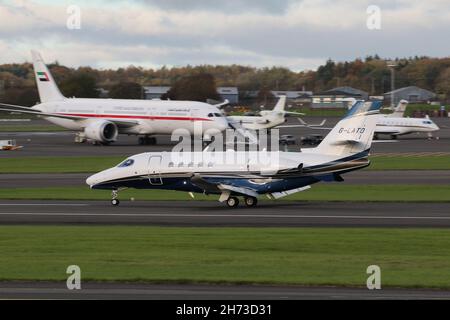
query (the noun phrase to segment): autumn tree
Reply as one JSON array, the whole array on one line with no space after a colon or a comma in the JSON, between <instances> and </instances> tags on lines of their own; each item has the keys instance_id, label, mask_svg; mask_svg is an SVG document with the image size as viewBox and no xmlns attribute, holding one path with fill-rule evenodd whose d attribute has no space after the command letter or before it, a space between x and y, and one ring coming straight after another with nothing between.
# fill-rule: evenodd
<instances>
[{"instance_id":1,"label":"autumn tree","mask_svg":"<svg viewBox=\"0 0 450 320\"><path fill-rule=\"evenodd\" d=\"M120 82L112 87L109 92L109 96L110 98L121 99L142 99L143 97L143 89L141 85L137 83L133 82Z\"/></svg>"},{"instance_id":2,"label":"autumn tree","mask_svg":"<svg viewBox=\"0 0 450 320\"><path fill-rule=\"evenodd\" d=\"M176 81L169 91L164 95L163 95L162 99L180 100L188 100L195 101L206 102L207 99L220 100L220 96L217 92L217 90L214 77L210 74L206 73L200 73L194 75L188 76Z\"/></svg>"},{"instance_id":3,"label":"autumn tree","mask_svg":"<svg viewBox=\"0 0 450 320\"><path fill-rule=\"evenodd\" d=\"M87 73L80 72L82 73L77 73L69 77L61 83L60 87L62 94L67 97L88 98L97 98L99 94L97 88L96 81L95 77Z\"/></svg>"}]
</instances>

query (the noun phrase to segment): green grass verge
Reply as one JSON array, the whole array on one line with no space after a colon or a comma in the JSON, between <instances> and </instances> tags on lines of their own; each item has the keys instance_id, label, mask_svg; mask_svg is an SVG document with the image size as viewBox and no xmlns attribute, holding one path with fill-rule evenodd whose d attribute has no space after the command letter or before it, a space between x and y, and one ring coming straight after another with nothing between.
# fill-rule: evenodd
<instances>
[{"instance_id":1,"label":"green grass verge","mask_svg":"<svg viewBox=\"0 0 450 320\"><path fill-rule=\"evenodd\" d=\"M95 172L109 168L118 164L126 158L126 156L83 156L81 157L32 157L10 158L0 159L0 173L74 173Z\"/></svg>"},{"instance_id":2,"label":"green grass verge","mask_svg":"<svg viewBox=\"0 0 450 320\"><path fill-rule=\"evenodd\" d=\"M450 229L295 228L183 228L104 226L0 226L0 280L42 280L65 281L67 266L75 264L81 267L82 280L109 281L244 283L364 286L367 278L366 267L374 264L380 266L382 271L382 286L450 288Z\"/></svg>"},{"instance_id":3,"label":"green grass verge","mask_svg":"<svg viewBox=\"0 0 450 320\"><path fill-rule=\"evenodd\" d=\"M371 164L366 170L450 170L450 155L441 155L419 156L413 156L409 155L401 156L379 156L375 155L370 157Z\"/></svg>"},{"instance_id":4,"label":"green grass verge","mask_svg":"<svg viewBox=\"0 0 450 320\"><path fill-rule=\"evenodd\" d=\"M7 125L1 125L0 128L0 132L54 132L67 131L67 129L54 125L15 125L9 124Z\"/></svg>"},{"instance_id":5,"label":"green grass verge","mask_svg":"<svg viewBox=\"0 0 450 320\"><path fill-rule=\"evenodd\" d=\"M124 156L94 156L72 157L21 157L0 159L0 173L73 173L96 172L116 165L126 158L125 154ZM409 156L371 156L371 166L367 170L450 170L450 155L434 155L421 157L407 155Z\"/></svg>"},{"instance_id":6,"label":"green grass verge","mask_svg":"<svg viewBox=\"0 0 450 320\"><path fill-rule=\"evenodd\" d=\"M391 202L407 202L411 201L430 202L450 202L450 185L435 185L431 186L423 185L361 185L329 184L324 183L313 185L312 189L283 198L283 200L322 201L356 201ZM0 199L19 200L105 200L110 198L111 192L106 190L91 190L87 187L79 186L81 187L60 187L38 188L4 188L0 189ZM120 192L120 199L124 200L133 198L136 200L191 200L190 196L186 192L182 192L159 190L143 190L129 189ZM217 200L217 196L205 196L201 194L196 194L195 200Z\"/></svg>"}]
</instances>

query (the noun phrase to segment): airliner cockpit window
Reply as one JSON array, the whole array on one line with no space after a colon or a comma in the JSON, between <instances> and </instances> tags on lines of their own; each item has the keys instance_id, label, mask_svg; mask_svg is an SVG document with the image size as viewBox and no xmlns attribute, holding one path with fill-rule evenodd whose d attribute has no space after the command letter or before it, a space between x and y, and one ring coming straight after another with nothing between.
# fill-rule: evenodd
<instances>
[{"instance_id":1,"label":"airliner cockpit window","mask_svg":"<svg viewBox=\"0 0 450 320\"><path fill-rule=\"evenodd\" d=\"M213 113L209 113L208 116L209 117L214 117Z\"/></svg>"},{"instance_id":2,"label":"airliner cockpit window","mask_svg":"<svg viewBox=\"0 0 450 320\"><path fill-rule=\"evenodd\" d=\"M128 167L134 164L134 160L132 159L128 159L126 160L117 166L120 167Z\"/></svg>"},{"instance_id":3,"label":"airliner cockpit window","mask_svg":"<svg viewBox=\"0 0 450 320\"><path fill-rule=\"evenodd\" d=\"M218 113L214 113L215 116L218 117L222 117L222 115Z\"/></svg>"}]
</instances>

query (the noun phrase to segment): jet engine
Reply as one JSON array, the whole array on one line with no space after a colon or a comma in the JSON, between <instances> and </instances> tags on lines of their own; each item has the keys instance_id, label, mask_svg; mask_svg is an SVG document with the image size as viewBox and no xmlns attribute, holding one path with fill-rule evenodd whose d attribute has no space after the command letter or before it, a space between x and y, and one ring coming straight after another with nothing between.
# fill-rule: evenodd
<instances>
[{"instance_id":1,"label":"jet engine","mask_svg":"<svg viewBox=\"0 0 450 320\"><path fill-rule=\"evenodd\" d=\"M118 129L116 124L112 122L105 120L99 120L89 124L86 128L85 126L84 134L86 138L94 140L99 142L106 143L110 143L116 141L118 134Z\"/></svg>"}]
</instances>

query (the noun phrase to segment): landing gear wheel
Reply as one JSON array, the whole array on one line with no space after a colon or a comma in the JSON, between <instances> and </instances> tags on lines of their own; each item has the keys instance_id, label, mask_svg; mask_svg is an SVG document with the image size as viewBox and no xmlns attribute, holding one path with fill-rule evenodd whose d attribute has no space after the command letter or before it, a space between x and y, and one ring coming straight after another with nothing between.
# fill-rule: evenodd
<instances>
[{"instance_id":1,"label":"landing gear wheel","mask_svg":"<svg viewBox=\"0 0 450 320\"><path fill-rule=\"evenodd\" d=\"M111 204L114 206L118 206L120 203L121 202L117 199L118 195L118 190L112 190L112 197Z\"/></svg>"},{"instance_id":2,"label":"landing gear wheel","mask_svg":"<svg viewBox=\"0 0 450 320\"><path fill-rule=\"evenodd\" d=\"M151 137L146 136L142 137L139 137L138 140L138 144L141 145L156 145L157 143L157 141L155 137Z\"/></svg>"},{"instance_id":3,"label":"landing gear wheel","mask_svg":"<svg viewBox=\"0 0 450 320\"><path fill-rule=\"evenodd\" d=\"M253 207L257 205L257 198L253 197L245 197L244 201L246 206L249 207Z\"/></svg>"},{"instance_id":4,"label":"landing gear wheel","mask_svg":"<svg viewBox=\"0 0 450 320\"><path fill-rule=\"evenodd\" d=\"M229 208L230 207L237 207L239 205L239 201L238 198L234 197L230 197L226 202Z\"/></svg>"}]
</instances>

